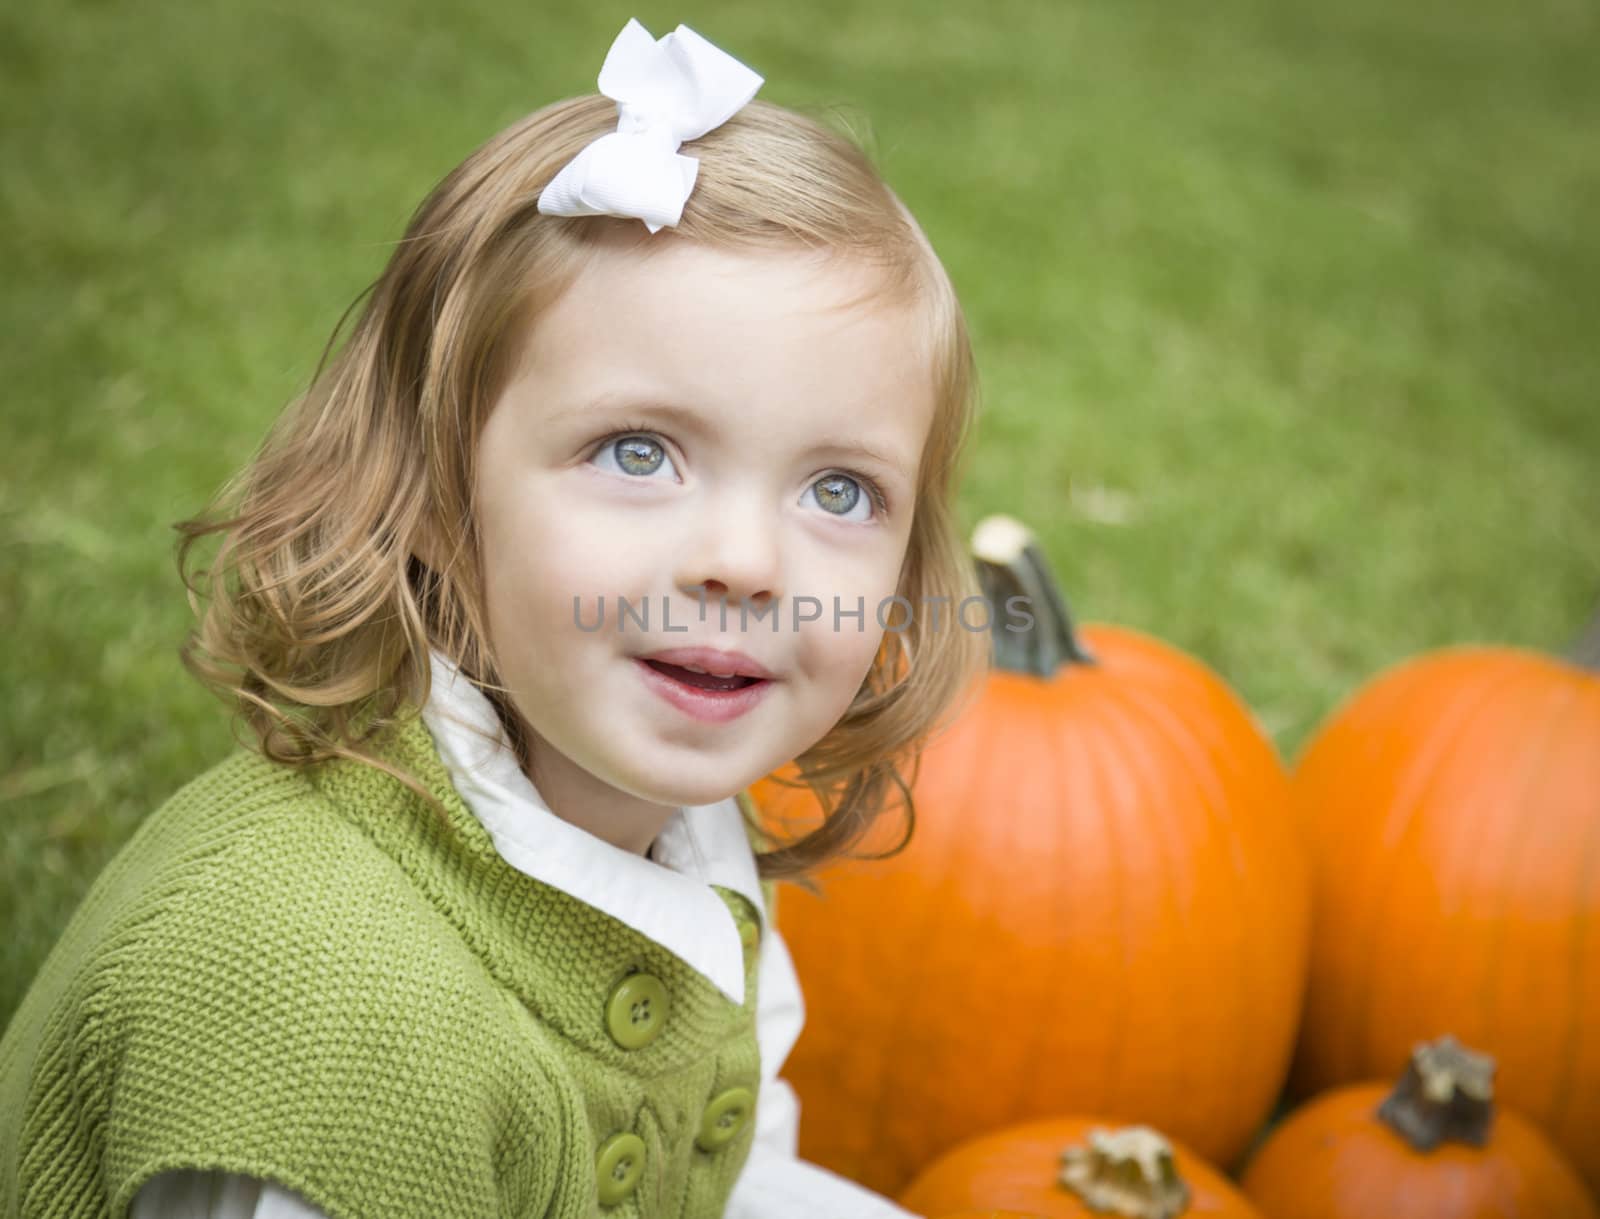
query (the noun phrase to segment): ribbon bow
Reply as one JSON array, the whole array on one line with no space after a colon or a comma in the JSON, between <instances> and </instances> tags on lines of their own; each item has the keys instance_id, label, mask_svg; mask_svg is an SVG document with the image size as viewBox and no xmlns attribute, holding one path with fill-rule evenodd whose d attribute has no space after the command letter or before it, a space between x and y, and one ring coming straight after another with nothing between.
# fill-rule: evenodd
<instances>
[{"instance_id":1,"label":"ribbon bow","mask_svg":"<svg viewBox=\"0 0 1600 1219\"><path fill-rule=\"evenodd\" d=\"M681 143L698 138L726 121L756 95L764 78L683 24L657 42L637 19L630 19L611 47L598 78L600 92L619 102L618 130L595 139L561 169L539 196L538 209L542 214L568 216L608 214L642 219L651 233L676 225L697 178L699 159L678 154Z\"/></svg>"}]
</instances>

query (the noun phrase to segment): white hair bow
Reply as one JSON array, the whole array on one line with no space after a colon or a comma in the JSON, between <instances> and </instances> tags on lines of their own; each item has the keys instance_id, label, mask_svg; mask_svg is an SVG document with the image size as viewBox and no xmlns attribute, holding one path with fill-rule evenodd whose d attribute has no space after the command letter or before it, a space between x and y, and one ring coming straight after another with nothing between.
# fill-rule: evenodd
<instances>
[{"instance_id":1,"label":"white hair bow","mask_svg":"<svg viewBox=\"0 0 1600 1219\"><path fill-rule=\"evenodd\" d=\"M637 19L630 19L611 47L598 78L600 91L619 102L618 130L593 140L546 185L537 202L542 214L569 216L606 214L640 218L653 234L664 226L676 226L698 175L698 159L678 154L681 143L698 138L723 123L752 99L764 78L683 24L657 42Z\"/></svg>"}]
</instances>

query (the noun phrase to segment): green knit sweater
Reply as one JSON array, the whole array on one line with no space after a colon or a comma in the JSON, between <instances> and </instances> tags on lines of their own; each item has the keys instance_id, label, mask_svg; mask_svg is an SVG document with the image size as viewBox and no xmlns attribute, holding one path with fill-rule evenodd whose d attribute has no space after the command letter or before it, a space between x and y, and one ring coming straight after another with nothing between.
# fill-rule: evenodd
<instances>
[{"instance_id":1,"label":"green knit sweater","mask_svg":"<svg viewBox=\"0 0 1600 1219\"><path fill-rule=\"evenodd\" d=\"M96 881L50 954L0 1042L0 1217L122 1216L141 1183L164 1168L218 1168L275 1180L298 1191L335 1219L485 1219L492 1216L710 1217L720 1215L750 1149L759 1070L755 1025L757 950L746 949L746 1002L736 1007L700 974L631 927L510 867L455 791L423 721L415 715L383 740L380 752L420 779L448 808L448 826L406 786L369 766L341 760L297 772L242 748L182 788L151 815ZM761 916L744 897L716 886L744 931Z\"/></svg>"}]
</instances>

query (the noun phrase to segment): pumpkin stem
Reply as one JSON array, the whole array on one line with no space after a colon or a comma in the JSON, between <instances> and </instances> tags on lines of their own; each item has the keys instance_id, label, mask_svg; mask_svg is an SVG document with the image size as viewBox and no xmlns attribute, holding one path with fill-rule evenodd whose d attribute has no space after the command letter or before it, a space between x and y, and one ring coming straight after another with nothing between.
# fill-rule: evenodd
<instances>
[{"instance_id":1,"label":"pumpkin stem","mask_svg":"<svg viewBox=\"0 0 1600 1219\"><path fill-rule=\"evenodd\" d=\"M993 667L1048 678L1065 662L1093 665L1096 659L1078 642L1065 601L1032 532L1017 519L1003 515L992 515L981 520L975 528L969 545L976 563L979 585L990 606ZM1031 626L1017 629L1001 624L1010 620L1006 602L1013 597L1021 597L1034 618Z\"/></svg>"},{"instance_id":2,"label":"pumpkin stem","mask_svg":"<svg viewBox=\"0 0 1600 1219\"><path fill-rule=\"evenodd\" d=\"M1446 1140L1481 1146L1486 1144L1494 1114L1493 1079L1496 1063L1491 1056L1466 1049L1448 1035L1433 1042L1417 1044L1406 1069L1395 1088L1378 1109L1378 1116L1418 1151L1430 1151Z\"/></svg>"},{"instance_id":3,"label":"pumpkin stem","mask_svg":"<svg viewBox=\"0 0 1600 1219\"><path fill-rule=\"evenodd\" d=\"M1149 1127L1135 1126L1114 1131L1098 1130L1090 1132L1088 1144L1069 1146L1062 1151L1059 1182L1093 1211L1143 1219L1174 1219L1185 1210L1190 1199L1189 1187L1178 1174L1172 1148L1166 1139Z\"/></svg>"},{"instance_id":4,"label":"pumpkin stem","mask_svg":"<svg viewBox=\"0 0 1600 1219\"><path fill-rule=\"evenodd\" d=\"M1597 610L1584 633L1572 647L1570 657L1574 663L1600 673L1600 610Z\"/></svg>"}]
</instances>

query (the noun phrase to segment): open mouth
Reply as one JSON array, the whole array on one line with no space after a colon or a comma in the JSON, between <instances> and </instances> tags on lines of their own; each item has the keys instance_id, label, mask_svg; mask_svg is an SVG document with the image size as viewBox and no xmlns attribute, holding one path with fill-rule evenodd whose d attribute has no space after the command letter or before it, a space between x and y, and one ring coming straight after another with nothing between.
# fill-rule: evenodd
<instances>
[{"instance_id":1,"label":"open mouth","mask_svg":"<svg viewBox=\"0 0 1600 1219\"><path fill-rule=\"evenodd\" d=\"M669 678L700 690L716 692L731 692L761 683L763 679L739 676L720 677L660 661L647 659L643 662Z\"/></svg>"}]
</instances>

